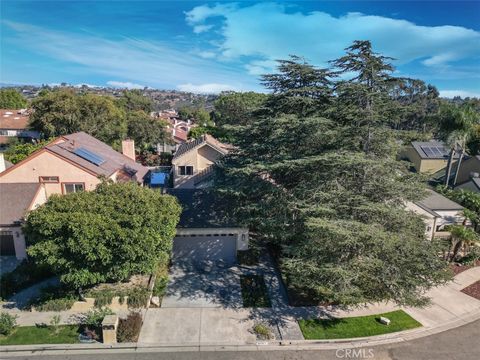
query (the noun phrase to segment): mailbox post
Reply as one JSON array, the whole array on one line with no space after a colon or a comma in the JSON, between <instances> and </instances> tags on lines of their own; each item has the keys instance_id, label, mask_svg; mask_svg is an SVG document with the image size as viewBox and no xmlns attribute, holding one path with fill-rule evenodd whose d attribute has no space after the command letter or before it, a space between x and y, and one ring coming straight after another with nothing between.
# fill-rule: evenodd
<instances>
[{"instance_id":1,"label":"mailbox post","mask_svg":"<svg viewBox=\"0 0 480 360\"><path fill-rule=\"evenodd\" d=\"M117 315L106 315L103 320L102 323L102 331L103 343L106 344L116 344L117 340L116 336L119 319Z\"/></svg>"}]
</instances>

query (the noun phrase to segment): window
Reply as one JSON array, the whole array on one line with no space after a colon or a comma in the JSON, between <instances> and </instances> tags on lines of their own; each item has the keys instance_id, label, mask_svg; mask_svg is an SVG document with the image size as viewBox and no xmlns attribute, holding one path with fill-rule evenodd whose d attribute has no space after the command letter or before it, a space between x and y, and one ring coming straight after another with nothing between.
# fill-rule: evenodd
<instances>
[{"instance_id":1,"label":"window","mask_svg":"<svg viewBox=\"0 0 480 360\"><path fill-rule=\"evenodd\" d=\"M179 175L183 176L188 175L193 175L193 166L179 166Z\"/></svg>"},{"instance_id":2,"label":"window","mask_svg":"<svg viewBox=\"0 0 480 360\"><path fill-rule=\"evenodd\" d=\"M45 183L58 183L59 181L59 177L57 176L40 176L40 182Z\"/></svg>"},{"instance_id":3,"label":"window","mask_svg":"<svg viewBox=\"0 0 480 360\"><path fill-rule=\"evenodd\" d=\"M68 184L64 184L64 192L68 194L77 192L85 190L84 189L84 184L82 183L70 183Z\"/></svg>"}]
</instances>

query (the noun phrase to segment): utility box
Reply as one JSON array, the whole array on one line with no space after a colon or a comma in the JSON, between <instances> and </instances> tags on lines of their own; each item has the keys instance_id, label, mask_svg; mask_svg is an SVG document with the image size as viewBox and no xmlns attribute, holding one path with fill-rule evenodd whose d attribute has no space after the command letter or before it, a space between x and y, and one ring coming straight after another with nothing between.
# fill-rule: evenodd
<instances>
[{"instance_id":1,"label":"utility box","mask_svg":"<svg viewBox=\"0 0 480 360\"><path fill-rule=\"evenodd\" d=\"M389 325L391 321L389 321L391 320L385 317L380 317L380 322L385 325Z\"/></svg>"},{"instance_id":2,"label":"utility box","mask_svg":"<svg viewBox=\"0 0 480 360\"><path fill-rule=\"evenodd\" d=\"M117 315L106 315L103 320L102 323L102 333L103 343L106 344L116 344L117 342L117 335L116 337L119 320L119 319Z\"/></svg>"}]
</instances>

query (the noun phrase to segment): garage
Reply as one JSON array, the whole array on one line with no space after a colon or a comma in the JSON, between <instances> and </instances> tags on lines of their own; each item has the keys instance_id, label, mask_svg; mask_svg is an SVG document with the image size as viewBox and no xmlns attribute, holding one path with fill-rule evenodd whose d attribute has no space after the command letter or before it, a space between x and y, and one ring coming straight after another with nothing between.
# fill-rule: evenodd
<instances>
[{"instance_id":1,"label":"garage","mask_svg":"<svg viewBox=\"0 0 480 360\"><path fill-rule=\"evenodd\" d=\"M236 261L236 250L237 235L233 234L207 234L205 235L191 235L177 236L174 238L173 251L173 257L175 262L185 262L202 263L208 261L216 263L220 261L232 266Z\"/></svg>"}]
</instances>

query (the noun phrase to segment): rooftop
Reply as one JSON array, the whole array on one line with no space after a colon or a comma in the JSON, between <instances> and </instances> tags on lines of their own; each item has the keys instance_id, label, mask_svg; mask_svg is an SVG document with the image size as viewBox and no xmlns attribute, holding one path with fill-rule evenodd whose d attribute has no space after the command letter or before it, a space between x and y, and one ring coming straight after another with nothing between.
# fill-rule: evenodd
<instances>
[{"instance_id":1,"label":"rooftop","mask_svg":"<svg viewBox=\"0 0 480 360\"><path fill-rule=\"evenodd\" d=\"M24 109L19 110L5 109L0 109L0 129L23 130L28 128L29 116L29 112Z\"/></svg>"},{"instance_id":2,"label":"rooftop","mask_svg":"<svg viewBox=\"0 0 480 360\"><path fill-rule=\"evenodd\" d=\"M205 134L194 140L181 144L176 151L172 160L174 160L180 157L184 154L202 145L207 144L218 150L220 152L226 155L231 147L230 146L219 141L209 134Z\"/></svg>"},{"instance_id":3,"label":"rooftop","mask_svg":"<svg viewBox=\"0 0 480 360\"><path fill-rule=\"evenodd\" d=\"M432 140L427 142L417 142L419 141L412 142L412 145L422 159L448 159L450 150L446 146L444 143L436 140ZM458 158L460 154L456 153L453 158Z\"/></svg>"},{"instance_id":4,"label":"rooftop","mask_svg":"<svg viewBox=\"0 0 480 360\"><path fill-rule=\"evenodd\" d=\"M426 198L420 201L416 202L417 205L421 207L427 211L431 211L436 212L434 211L449 210L462 210L464 209L461 205L432 190L428 190L429 194Z\"/></svg>"},{"instance_id":5,"label":"rooftop","mask_svg":"<svg viewBox=\"0 0 480 360\"><path fill-rule=\"evenodd\" d=\"M167 193L171 195L176 196L183 209L178 226L180 228L211 228L234 227L238 227L239 225L229 217L223 209L223 206L221 200L215 196L215 194L208 190L192 189L168 189Z\"/></svg>"},{"instance_id":6,"label":"rooftop","mask_svg":"<svg viewBox=\"0 0 480 360\"><path fill-rule=\"evenodd\" d=\"M41 185L40 183L0 183L0 225L10 225L22 220L33 201Z\"/></svg>"}]
</instances>

